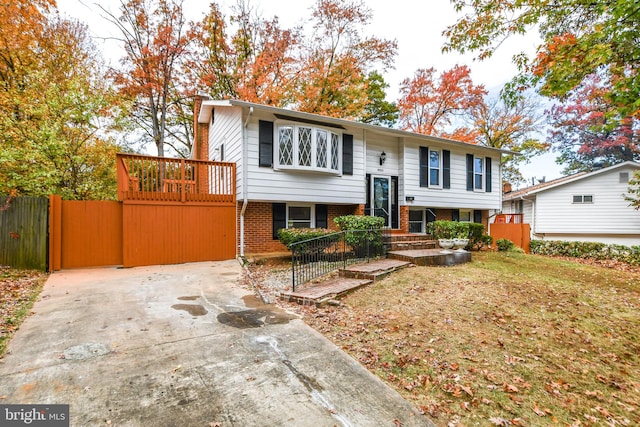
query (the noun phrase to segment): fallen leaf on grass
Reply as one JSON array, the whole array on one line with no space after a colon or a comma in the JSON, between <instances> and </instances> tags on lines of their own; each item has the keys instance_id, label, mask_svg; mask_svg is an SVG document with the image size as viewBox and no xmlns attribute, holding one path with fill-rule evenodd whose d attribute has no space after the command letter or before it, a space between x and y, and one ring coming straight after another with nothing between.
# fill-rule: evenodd
<instances>
[{"instance_id":1,"label":"fallen leaf on grass","mask_svg":"<svg viewBox=\"0 0 640 427\"><path fill-rule=\"evenodd\" d=\"M536 413L536 415L543 417L547 415L547 413L543 410L541 410L537 404L536 404L533 409L534 413Z\"/></svg>"},{"instance_id":2,"label":"fallen leaf on grass","mask_svg":"<svg viewBox=\"0 0 640 427\"><path fill-rule=\"evenodd\" d=\"M504 426L506 427L510 425L510 421L506 419L504 419L500 417L490 417L489 420L493 425L500 426Z\"/></svg>"},{"instance_id":3,"label":"fallen leaf on grass","mask_svg":"<svg viewBox=\"0 0 640 427\"><path fill-rule=\"evenodd\" d=\"M510 393L517 393L519 392L519 388L511 384L504 383L503 386L505 392Z\"/></svg>"},{"instance_id":4,"label":"fallen leaf on grass","mask_svg":"<svg viewBox=\"0 0 640 427\"><path fill-rule=\"evenodd\" d=\"M460 389L462 390L470 396L473 397L473 392L471 388L466 386L462 386L461 384Z\"/></svg>"}]
</instances>

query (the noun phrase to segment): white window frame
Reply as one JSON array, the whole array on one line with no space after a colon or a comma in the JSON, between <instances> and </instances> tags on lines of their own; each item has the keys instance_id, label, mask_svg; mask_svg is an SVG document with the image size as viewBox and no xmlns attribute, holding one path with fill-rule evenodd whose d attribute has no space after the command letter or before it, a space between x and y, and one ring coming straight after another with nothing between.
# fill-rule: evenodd
<instances>
[{"instance_id":1,"label":"white window frame","mask_svg":"<svg viewBox=\"0 0 640 427\"><path fill-rule=\"evenodd\" d=\"M459 212L459 222L469 223L473 223L473 210L469 209L460 209ZM467 215L468 213L468 219L463 219L463 215Z\"/></svg>"},{"instance_id":2,"label":"white window frame","mask_svg":"<svg viewBox=\"0 0 640 427\"><path fill-rule=\"evenodd\" d=\"M286 208L286 228L294 228L290 226L290 221L289 216L290 208L309 208L310 212L310 228L315 228L316 221L315 216L315 204L295 203L287 203Z\"/></svg>"},{"instance_id":3,"label":"white window frame","mask_svg":"<svg viewBox=\"0 0 640 427\"><path fill-rule=\"evenodd\" d=\"M485 191L485 178L486 170L485 159L484 157L474 156L473 161L473 187L474 191ZM477 173L476 168L476 164L479 159L481 167L481 173ZM480 178L480 187L476 187L476 178L479 174Z\"/></svg>"},{"instance_id":4,"label":"white window frame","mask_svg":"<svg viewBox=\"0 0 640 427\"><path fill-rule=\"evenodd\" d=\"M274 129L274 147L277 151L274 156L277 161L275 165L275 169L280 170L288 170L311 171L341 175L342 173L342 133L338 132L334 129L310 124L286 121L276 122ZM292 127L293 131L292 164L280 164L280 129L283 127ZM311 130L311 166L300 165L299 140L299 129L306 128ZM318 147L317 138L318 132L323 132L327 134L326 145L326 161L325 167L318 167ZM333 162L332 151L333 139L332 135L337 135L337 160ZM331 168L336 165L337 169Z\"/></svg>"},{"instance_id":5,"label":"white window frame","mask_svg":"<svg viewBox=\"0 0 640 427\"><path fill-rule=\"evenodd\" d=\"M433 149L429 148L428 159L429 186L429 188L442 188L443 172L443 154L441 149ZM432 184L431 173L432 169L431 162L431 152L438 152L438 160L439 162L437 170L438 170L438 184Z\"/></svg>"},{"instance_id":6,"label":"white window frame","mask_svg":"<svg viewBox=\"0 0 640 427\"><path fill-rule=\"evenodd\" d=\"M588 195L586 195L573 195L572 198L572 204L594 204L593 195L586 194ZM585 200L590 197L590 200ZM577 201L576 198L580 198Z\"/></svg>"}]
</instances>

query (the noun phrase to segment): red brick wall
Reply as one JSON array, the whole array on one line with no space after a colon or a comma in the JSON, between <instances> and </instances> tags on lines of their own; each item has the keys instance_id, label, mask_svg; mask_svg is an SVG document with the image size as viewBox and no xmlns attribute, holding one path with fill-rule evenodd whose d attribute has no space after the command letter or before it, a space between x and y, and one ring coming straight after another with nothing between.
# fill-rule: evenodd
<instances>
[{"instance_id":1,"label":"red brick wall","mask_svg":"<svg viewBox=\"0 0 640 427\"><path fill-rule=\"evenodd\" d=\"M408 233L409 231L409 206L400 206L400 231L404 233Z\"/></svg>"},{"instance_id":2,"label":"red brick wall","mask_svg":"<svg viewBox=\"0 0 640 427\"><path fill-rule=\"evenodd\" d=\"M288 252L287 248L277 240L273 239L272 223L273 219L272 212L272 203L268 202L249 202L245 214L244 226L245 236L245 255L257 254L278 253ZM329 205L328 210L328 223L329 229L333 230L337 229L333 221L335 217L357 213L358 205ZM242 202L238 202L237 224L238 242L240 242L240 214L242 206Z\"/></svg>"},{"instance_id":3,"label":"red brick wall","mask_svg":"<svg viewBox=\"0 0 640 427\"><path fill-rule=\"evenodd\" d=\"M194 100L194 135L193 158L197 160L209 160L209 141L208 137L209 125L208 123L202 124L198 122L198 117L201 107L202 101L207 98L197 95Z\"/></svg>"}]
</instances>

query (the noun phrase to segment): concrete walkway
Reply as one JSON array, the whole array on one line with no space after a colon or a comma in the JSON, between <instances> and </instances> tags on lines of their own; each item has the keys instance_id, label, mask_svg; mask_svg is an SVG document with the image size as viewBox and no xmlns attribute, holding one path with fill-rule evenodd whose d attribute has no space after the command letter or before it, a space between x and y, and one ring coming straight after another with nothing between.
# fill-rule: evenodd
<instances>
[{"instance_id":1,"label":"concrete walkway","mask_svg":"<svg viewBox=\"0 0 640 427\"><path fill-rule=\"evenodd\" d=\"M272 306L264 306L248 291L235 284L241 271L236 261L227 261L125 269L89 269L58 272L51 276L33 310L11 342L9 352L0 363L0 403L70 404L72 426L307 426L432 426L431 421L421 415L396 393L343 352L294 316Z\"/></svg>"}]
</instances>

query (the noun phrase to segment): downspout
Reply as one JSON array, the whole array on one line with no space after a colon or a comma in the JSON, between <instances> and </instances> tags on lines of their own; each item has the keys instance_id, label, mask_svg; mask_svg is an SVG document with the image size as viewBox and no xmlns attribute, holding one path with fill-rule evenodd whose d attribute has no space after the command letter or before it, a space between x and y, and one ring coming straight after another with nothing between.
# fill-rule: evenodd
<instances>
[{"instance_id":1,"label":"downspout","mask_svg":"<svg viewBox=\"0 0 640 427\"><path fill-rule=\"evenodd\" d=\"M244 217L248 202L247 189L248 181L247 177L248 173L247 157L248 145L248 135L247 128L249 120L254 111L253 107L249 107L249 112L242 129L243 137L242 145L243 143L242 156L242 176L243 202L240 214L240 257L244 257L245 242L244 241Z\"/></svg>"}]
</instances>

